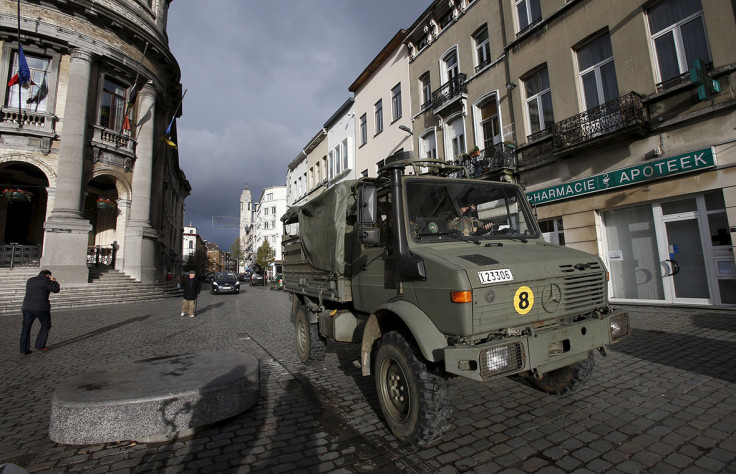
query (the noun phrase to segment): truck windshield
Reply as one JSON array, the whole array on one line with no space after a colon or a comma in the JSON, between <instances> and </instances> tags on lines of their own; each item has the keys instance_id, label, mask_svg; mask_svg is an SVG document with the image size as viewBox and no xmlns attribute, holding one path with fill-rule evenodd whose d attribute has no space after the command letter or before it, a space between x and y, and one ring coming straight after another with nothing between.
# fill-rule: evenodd
<instances>
[{"instance_id":1,"label":"truck windshield","mask_svg":"<svg viewBox=\"0 0 736 474\"><path fill-rule=\"evenodd\" d=\"M517 186L495 182L483 182L467 180L453 180L438 178L415 178L405 181L410 235L416 240L425 241L444 240L459 235L493 239L518 239L537 238L539 234L524 195Z\"/></svg>"}]
</instances>

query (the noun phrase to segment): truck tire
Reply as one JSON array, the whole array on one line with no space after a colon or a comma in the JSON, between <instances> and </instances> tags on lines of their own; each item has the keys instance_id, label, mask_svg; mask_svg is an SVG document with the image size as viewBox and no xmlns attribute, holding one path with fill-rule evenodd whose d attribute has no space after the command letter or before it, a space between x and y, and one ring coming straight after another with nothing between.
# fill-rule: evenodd
<instances>
[{"instance_id":1,"label":"truck tire","mask_svg":"<svg viewBox=\"0 0 736 474\"><path fill-rule=\"evenodd\" d=\"M547 393L560 395L573 392L577 390L585 384L591 376L595 365L594 351L590 351L586 359L568 366L543 374L541 379L537 379L532 376L527 376L531 383L538 389Z\"/></svg>"},{"instance_id":2,"label":"truck tire","mask_svg":"<svg viewBox=\"0 0 736 474\"><path fill-rule=\"evenodd\" d=\"M443 435L449 429L452 411L449 383L446 377L431 370L426 363L419 359L416 349L398 332L389 332L380 339L375 358L374 372L377 393L382 412L391 431L399 440L422 447L428 447L440 442Z\"/></svg>"},{"instance_id":3,"label":"truck tire","mask_svg":"<svg viewBox=\"0 0 736 474\"><path fill-rule=\"evenodd\" d=\"M298 310L295 318L296 340L297 351L301 361L306 364L312 364L324 360L326 352L326 342L319 336L318 324L310 324L307 318L305 309L302 305Z\"/></svg>"}]
</instances>

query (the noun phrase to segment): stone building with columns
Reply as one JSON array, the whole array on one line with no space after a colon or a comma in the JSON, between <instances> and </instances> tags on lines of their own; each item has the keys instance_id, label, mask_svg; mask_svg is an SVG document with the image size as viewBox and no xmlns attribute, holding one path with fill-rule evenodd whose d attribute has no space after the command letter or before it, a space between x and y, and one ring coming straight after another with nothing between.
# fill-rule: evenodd
<instances>
[{"instance_id":1,"label":"stone building with columns","mask_svg":"<svg viewBox=\"0 0 736 474\"><path fill-rule=\"evenodd\" d=\"M179 166L177 150L163 142L165 130L179 109L182 94L179 65L169 49L166 25L170 0L69 0L50 2L20 2L20 22L15 1L0 1L0 76L6 78L0 82L0 193L0 243L6 251L11 245L21 247L31 256L35 253L39 266L51 269L64 287L87 284L89 256L96 251L95 258L144 283L165 280L167 273L180 273L184 201L191 188ZM18 70L18 32L31 75L31 87L8 84ZM136 102L129 103L134 83L138 90ZM176 143L175 121L171 140Z\"/></svg>"}]
</instances>

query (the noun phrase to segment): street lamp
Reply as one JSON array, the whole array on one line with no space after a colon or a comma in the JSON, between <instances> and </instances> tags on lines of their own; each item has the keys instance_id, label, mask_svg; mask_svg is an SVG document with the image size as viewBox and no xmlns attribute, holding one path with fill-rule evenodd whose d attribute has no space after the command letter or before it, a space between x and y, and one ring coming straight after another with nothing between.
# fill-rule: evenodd
<instances>
[{"instance_id":1,"label":"street lamp","mask_svg":"<svg viewBox=\"0 0 736 474\"><path fill-rule=\"evenodd\" d=\"M404 125L399 125L399 129L406 132L410 135L413 135L413 133L411 129L408 126Z\"/></svg>"}]
</instances>

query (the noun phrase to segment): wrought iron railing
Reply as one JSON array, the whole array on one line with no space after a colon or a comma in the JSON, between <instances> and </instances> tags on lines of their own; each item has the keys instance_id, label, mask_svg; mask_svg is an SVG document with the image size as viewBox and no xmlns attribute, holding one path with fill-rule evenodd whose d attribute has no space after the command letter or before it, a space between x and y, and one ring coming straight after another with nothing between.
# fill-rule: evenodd
<instances>
[{"instance_id":1,"label":"wrought iron railing","mask_svg":"<svg viewBox=\"0 0 736 474\"><path fill-rule=\"evenodd\" d=\"M437 109L461 94L467 93L466 74L462 73L458 73L457 75L444 84L438 89L432 93L432 105L433 109Z\"/></svg>"},{"instance_id":2,"label":"wrought iron railing","mask_svg":"<svg viewBox=\"0 0 736 474\"><path fill-rule=\"evenodd\" d=\"M6 268L23 267L37 267L40 265L41 251L41 245L23 245L16 243L0 245L0 267Z\"/></svg>"},{"instance_id":3,"label":"wrought iron railing","mask_svg":"<svg viewBox=\"0 0 736 474\"><path fill-rule=\"evenodd\" d=\"M98 245L94 246L88 246L87 257L87 266L98 266L102 265L107 266L114 266L115 256L116 250L111 246L103 246Z\"/></svg>"},{"instance_id":4,"label":"wrought iron railing","mask_svg":"<svg viewBox=\"0 0 736 474\"><path fill-rule=\"evenodd\" d=\"M577 145L592 139L611 134L617 131L633 126L642 126L646 125L645 111L641 96L634 91L562 121L555 123L553 140L555 148L562 148Z\"/></svg>"},{"instance_id":5,"label":"wrought iron railing","mask_svg":"<svg viewBox=\"0 0 736 474\"><path fill-rule=\"evenodd\" d=\"M465 169L466 176L470 178L482 179L493 173L508 169L512 170L516 168L516 149L500 143L489 148L482 150L475 156L471 154L460 157L454 163L461 166ZM463 177L460 171L456 177Z\"/></svg>"}]
</instances>

